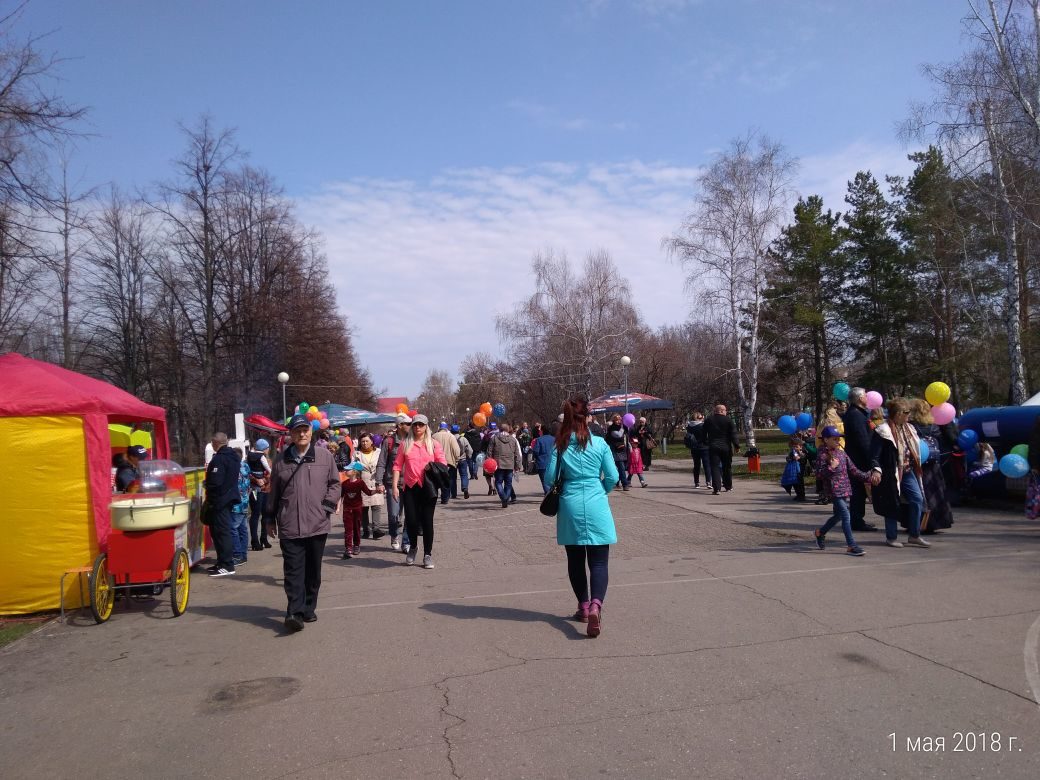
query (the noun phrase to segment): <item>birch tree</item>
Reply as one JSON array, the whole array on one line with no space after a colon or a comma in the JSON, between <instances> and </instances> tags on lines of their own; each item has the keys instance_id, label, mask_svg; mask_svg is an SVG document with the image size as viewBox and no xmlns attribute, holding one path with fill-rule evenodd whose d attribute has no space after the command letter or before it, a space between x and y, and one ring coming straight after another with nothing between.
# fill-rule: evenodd
<instances>
[{"instance_id":1,"label":"birch tree","mask_svg":"<svg viewBox=\"0 0 1040 780\"><path fill-rule=\"evenodd\" d=\"M755 446L753 421L757 400L761 356L760 327L771 243L778 233L792 192L792 180L798 165L781 144L754 133L733 140L727 150L717 155L698 180L698 192L692 210L677 233L663 241L666 248L681 264L687 273L687 290L699 300L705 300L721 318L729 332L732 364L726 369L734 381L747 446Z\"/></svg>"}]
</instances>

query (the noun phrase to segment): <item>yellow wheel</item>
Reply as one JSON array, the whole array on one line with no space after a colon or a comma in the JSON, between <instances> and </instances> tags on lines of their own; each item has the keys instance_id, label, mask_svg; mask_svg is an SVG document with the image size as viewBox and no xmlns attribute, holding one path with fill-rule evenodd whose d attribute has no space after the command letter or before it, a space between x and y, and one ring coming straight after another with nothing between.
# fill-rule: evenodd
<instances>
[{"instance_id":1,"label":"yellow wheel","mask_svg":"<svg viewBox=\"0 0 1040 780\"><path fill-rule=\"evenodd\" d=\"M190 564L187 552L182 548L175 553L171 566L171 580L170 589L172 610L175 616L180 616L186 610L189 598L190 580Z\"/></svg>"},{"instance_id":2,"label":"yellow wheel","mask_svg":"<svg viewBox=\"0 0 1040 780\"><path fill-rule=\"evenodd\" d=\"M107 554L101 553L94 562L90 584L90 605L93 616L97 623L102 623L108 620L113 610L115 593L114 586L114 581L107 568Z\"/></svg>"}]
</instances>

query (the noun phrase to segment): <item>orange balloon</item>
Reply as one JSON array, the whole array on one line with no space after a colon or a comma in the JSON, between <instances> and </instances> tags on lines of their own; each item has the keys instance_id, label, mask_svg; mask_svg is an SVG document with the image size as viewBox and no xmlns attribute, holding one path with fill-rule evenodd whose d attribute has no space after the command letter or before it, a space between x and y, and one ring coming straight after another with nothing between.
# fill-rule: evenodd
<instances>
[{"instance_id":1,"label":"orange balloon","mask_svg":"<svg viewBox=\"0 0 1040 780\"><path fill-rule=\"evenodd\" d=\"M478 412L473 415L472 420L473 424L477 427L484 427L487 422L487 418L482 412Z\"/></svg>"},{"instance_id":2,"label":"orange balloon","mask_svg":"<svg viewBox=\"0 0 1040 780\"><path fill-rule=\"evenodd\" d=\"M481 412L485 417L490 416L493 412L493 408L492 403L486 402L479 407Z\"/></svg>"},{"instance_id":3,"label":"orange balloon","mask_svg":"<svg viewBox=\"0 0 1040 780\"><path fill-rule=\"evenodd\" d=\"M407 404L403 403L399 403L396 407L396 412L399 414L407 414L408 410Z\"/></svg>"}]
</instances>

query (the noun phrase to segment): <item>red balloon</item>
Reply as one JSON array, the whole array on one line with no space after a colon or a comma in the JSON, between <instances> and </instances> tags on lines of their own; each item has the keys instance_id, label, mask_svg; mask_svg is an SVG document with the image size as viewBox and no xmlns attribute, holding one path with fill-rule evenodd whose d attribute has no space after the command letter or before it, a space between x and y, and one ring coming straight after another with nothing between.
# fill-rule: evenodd
<instances>
[{"instance_id":1,"label":"red balloon","mask_svg":"<svg viewBox=\"0 0 1040 780\"><path fill-rule=\"evenodd\" d=\"M496 471L498 466L497 461L493 458L486 458L483 463L483 469L486 474L492 474Z\"/></svg>"},{"instance_id":2,"label":"red balloon","mask_svg":"<svg viewBox=\"0 0 1040 780\"><path fill-rule=\"evenodd\" d=\"M408 412L408 416L413 417L417 415L419 413L417 409L410 409Z\"/></svg>"}]
</instances>

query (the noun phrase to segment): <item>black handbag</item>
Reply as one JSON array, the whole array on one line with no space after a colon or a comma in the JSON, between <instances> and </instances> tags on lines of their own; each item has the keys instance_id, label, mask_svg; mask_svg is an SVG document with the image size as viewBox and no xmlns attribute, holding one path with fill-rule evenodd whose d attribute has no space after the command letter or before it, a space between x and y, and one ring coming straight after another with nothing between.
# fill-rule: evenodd
<instances>
[{"instance_id":1,"label":"black handbag","mask_svg":"<svg viewBox=\"0 0 1040 780\"><path fill-rule=\"evenodd\" d=\"M545 494L539 508L540 513L546 516L556 516L559 510L560 494L562 490L562 453L557 460L557 476L549 491Z\"/></svg>"}]
</instances>

